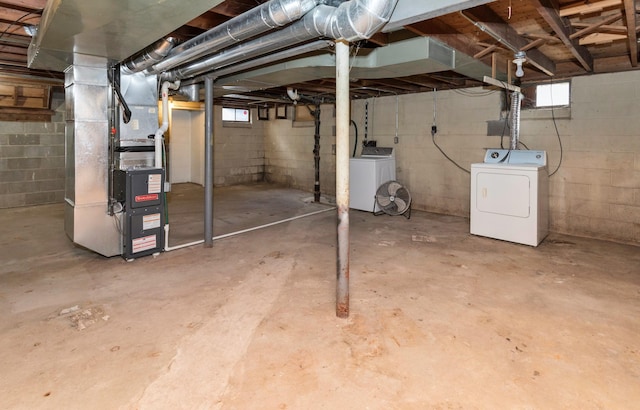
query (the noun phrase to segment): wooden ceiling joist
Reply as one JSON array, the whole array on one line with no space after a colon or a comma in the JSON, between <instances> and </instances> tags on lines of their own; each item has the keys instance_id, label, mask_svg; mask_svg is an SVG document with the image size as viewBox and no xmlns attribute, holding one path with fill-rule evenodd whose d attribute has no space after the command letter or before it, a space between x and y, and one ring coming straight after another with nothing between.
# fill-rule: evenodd
<instances>
[{"instance_id":1,"label":"wooden ceiling joist","mask_svg":"<svg viewBox=\"0 0 640 410\"><path fill-rule=\"evenodd\" d=\"M571 6L560 9L559 12L560 17L566 17L580 14L581 15L596 13L600 12L608 8L619 6L622 4L622 0L603 0L601 1L589 2L585 2L585 4Z\"/></svg>"},{"instance_id":2,"label":"wooden ceiling joist","mask_svg":"<svg viewBox=\"0 0 640 410\"><path fill-rule=\"evenodd\" d=\"M514 28L501 19L493 10L486 6L479 6L464 11L463 15L474 23L482 30L515 52L528 45L528 40L517 33ZM552 77L555 73L555 63L543 53L534 49L527 52L527 61L532 65L546 74Z\"/></svg>"},{"instance_id":3,"label":"wooden ceiling joist","mask_svg":"<svg viewBox=\"0 0 640 410\"><path fill-rule=\"evenodd\" d=\"M606 26L619 20L622 18L622 14L619 13L612 16L597 23L588 25L581 29L571 34L570 37L572 39L580 38L584 36L592 33L599 30L602 27ZM576 24L572 26L577 27Z\"/></svg>"},{"instance_id":4,"label":"wooden ceiling joist","mask_svg":"<svg viewBox=\"0 0 640 410\"><path fill-rule=\"evenodd\" d=\"M636 18L636 13L635 0L624 0L624 5L626 20L627 32L630 55L631 63L632 67L637 67L638 63L638 46L637 41Z\"/></svg>"},{"instance_id":5,"label":"wooden ceiling joist","mask_svg":"<svg viewBox=\"0 0 640 410\"><path fill-rule=\"evenodd\" d=\"M608 44L617 41L626 40L628 36L621 34L594 33L592 33L580 39L579 42L582 45L595 45Z\"/></svg>"},{"instance_id":6,"label":"wooden ceiling joist","mask_svg":"<svg viewBox=\"0 0 640 410\"><path fill-rule=\"evenodd\" d=\"M543 18L573 55L587 72L593 72L593 58L590 53L586 48L581 46L571 39L571 27L567 22L562 20L558 12L557 6L550 0L534 0L537 11Z\"/></svg>"},{"instance_id":7,"label":"wooden ceiling joist","mask_svg":"<svg viewBox=\"0 0 640 410\"><path fill-rule=\"evenodd\" d=\"M43 9L24 6L22 6L18 4L13 3L9 3L2 1L0 1L0 7L12 10L21 11L19 12L37 14L42 14L43 10Z\"/></svg>"},{"instance_id":8,"label":"wooden ceiling joist","mask_svg":"<svg viewBox=\"0 0 640 410\"><path fill-rule=\"evenodd\" d=\"M470 42L467 36L464 35L445 23L437 19L424 21L404 27L415 34L434 38L450 46L455 49L472 56L484 50L471 42Z\"/></svg>"}]
</instances>

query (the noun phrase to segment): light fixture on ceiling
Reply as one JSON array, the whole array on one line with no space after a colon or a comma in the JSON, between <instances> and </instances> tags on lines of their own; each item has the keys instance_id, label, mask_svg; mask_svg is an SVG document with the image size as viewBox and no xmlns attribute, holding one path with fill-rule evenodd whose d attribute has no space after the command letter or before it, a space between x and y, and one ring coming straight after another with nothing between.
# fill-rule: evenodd
<instances>
[{"instance_id":1,"label":"light fixture on ceiling","mask_svg":"<svg viewBox=\"0 0 640 410\"><path fill-rule=\"evenodd\" d=\"M515 53L513 63L517 64L516 65L516 70L515 75L518 77L522 77L524 76L524 72L522 66L522 65L526 60L526 53L523 51L519 51Z\"/></svg>"}]
</instances>

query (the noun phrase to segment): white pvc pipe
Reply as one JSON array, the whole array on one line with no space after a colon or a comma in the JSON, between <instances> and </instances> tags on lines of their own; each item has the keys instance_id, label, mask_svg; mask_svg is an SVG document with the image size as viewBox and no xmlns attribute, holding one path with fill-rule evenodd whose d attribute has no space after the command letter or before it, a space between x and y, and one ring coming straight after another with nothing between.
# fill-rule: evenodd
<instances>
[{"instance_id":1,"label":"white pvc pipe","mask_svg":"<svg viewBox=\"0 0 640 410\"><path fill-rule=\"evenodd\" d=\"M284 223L325 212L337 209L334 207L333 207L322 210L316 211L301 215L265 224L250 228L216 236L212 238L214 241L249 232L256 230L265 228ZM172 247L168 246L169 240L169 223L164 226L165 232L165 251L171 251L204 243L204 239L179 245Z\"/></svg>"},{"instance_id":2,"label":"white pvc pipe","mask_svg":"<svg viewBox=\"0 0 640 410\"><path fill-rule=\"evenodd\" d=\"M180 80L177 80L172 83L167 81L163 82L161 89L162 107L162 126L158 128L154 136L154 145L155 153L154 164L155 168L163 168L162 157L162 149L163 135L167 130L169 126L168 92L169 88L175 90L179 88Z\"/></svg>"}]
</instances>

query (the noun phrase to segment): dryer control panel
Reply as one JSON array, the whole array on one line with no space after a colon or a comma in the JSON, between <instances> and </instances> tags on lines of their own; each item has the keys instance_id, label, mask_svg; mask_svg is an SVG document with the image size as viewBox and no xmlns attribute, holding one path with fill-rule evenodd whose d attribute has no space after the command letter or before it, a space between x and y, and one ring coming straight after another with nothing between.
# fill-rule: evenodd
<instances>
[{"instance_id":1,"label":"dryer control panel","mask_svg":"<svg viewBox=\"0 0 640 410\"><path fill-rule=\"evenodd\" d=\"M522 165L532 165L547 166L547 158L546 151L536 150L519 150L497 149L487 149L484 159L484 163Z\"/></svg>"}]
</instances>

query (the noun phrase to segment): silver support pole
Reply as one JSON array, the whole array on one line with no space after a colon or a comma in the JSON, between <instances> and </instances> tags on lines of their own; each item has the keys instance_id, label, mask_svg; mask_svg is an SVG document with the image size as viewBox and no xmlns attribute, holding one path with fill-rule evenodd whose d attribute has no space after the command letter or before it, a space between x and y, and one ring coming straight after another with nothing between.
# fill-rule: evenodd
<instances>
[{"instance_id":1,"label":"silver support pole","mask_svg":"<svg viewBox=\"0 0 640 410\"><path fill-rule=\"evenodd\" d=\"M349 42L342 40L338 40L335 47L336 55L336 199L338 210L338 265L336 295L336 315L340 318L347 318L349 314L349 147L350 108L349 97Z\"/></svg>"},{"instance_id":2,"label":"silver support pole","mask_svg":"<svg viewBox=\"0 0 640 410\"><path fill-rule=\"evenodd\" d=\"M209 248L213 247L213 79L210 77L205 77L205 156L204 160L205 172L205 192L204 205L205 209L204 228L204 241L205 247Z\"/></svg>"}]
</instances>

